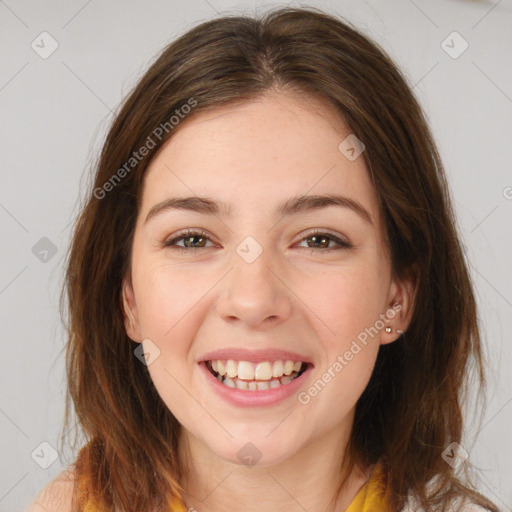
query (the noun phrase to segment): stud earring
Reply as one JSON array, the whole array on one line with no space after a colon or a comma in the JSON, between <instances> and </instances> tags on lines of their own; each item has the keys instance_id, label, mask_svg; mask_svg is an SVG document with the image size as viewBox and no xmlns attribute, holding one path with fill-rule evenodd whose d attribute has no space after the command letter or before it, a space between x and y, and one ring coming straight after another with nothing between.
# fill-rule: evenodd
<instances>
[{"instance_id":1,"label":"stud earring","mask_svg":"<svg viewBox=\"0 0 512 512\"><path fill-rule=\"evenodd\" d=\"M391 333L392 332L392 328L388 326L384 328L387 333ZM404 331L400 329L397 329L396 332L400 335L404 333Z\"/></svg>"}]
</instances>

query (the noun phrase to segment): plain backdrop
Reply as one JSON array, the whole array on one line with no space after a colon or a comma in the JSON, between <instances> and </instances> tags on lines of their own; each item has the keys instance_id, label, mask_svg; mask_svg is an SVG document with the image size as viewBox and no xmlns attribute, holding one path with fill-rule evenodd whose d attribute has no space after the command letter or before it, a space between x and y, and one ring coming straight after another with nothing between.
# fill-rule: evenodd
<instances>
[{"instance_id":1,"label":"plain backdrop","mask_svg":"<svg viewBox=\"0 0 512 512\"><path fill-rule=\"evenodd\" d=\"M40 489L73 460L73 453L57 453L63 422L65 388L64 363L65 333L58 310L64 258L79 200L88 181L89 163L96 157L115 109L163 46L198 23L226 13L257 13L286 3L212 0L165 1L33 0L0 0L0 233L1 237L0 296L2 357L0 379L0 511L21 511ZM509 437L512 420L512 267L512 171L512 22L512 0L338 0L307 3L346 18L383 46L404 72L428 117L445 164L463 242L470 262L479 306L484 346L489 368L488 406L481 424L468 418L465 446L478 471L479 488L505 510L512 510L512 444Z\"/></svg>"}]
</instances>

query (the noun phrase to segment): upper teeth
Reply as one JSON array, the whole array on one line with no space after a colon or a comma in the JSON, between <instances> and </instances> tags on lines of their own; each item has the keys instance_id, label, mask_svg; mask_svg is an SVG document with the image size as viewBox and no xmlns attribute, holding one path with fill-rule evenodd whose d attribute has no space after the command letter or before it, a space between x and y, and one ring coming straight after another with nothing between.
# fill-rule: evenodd
<instances>
[{"instance_id":1,"label":"upper teeth","mask_svg":"<svg viewBox=\"0 0 512 512\"><path fill-rule=\"evenodd\" d=\"M266 361L264 362L254 363L247 361L238 361L230 360L224 361L218 360L210 361L213 370L223 376L226 374L231 378L237 377L244 380L269 380L273 377L279 378L284 375L290 375L293 371L300 372L303 363L299 361L295 362L290 360L283 361L279 360L272 362Z\"/></svg>"}]
</instances>

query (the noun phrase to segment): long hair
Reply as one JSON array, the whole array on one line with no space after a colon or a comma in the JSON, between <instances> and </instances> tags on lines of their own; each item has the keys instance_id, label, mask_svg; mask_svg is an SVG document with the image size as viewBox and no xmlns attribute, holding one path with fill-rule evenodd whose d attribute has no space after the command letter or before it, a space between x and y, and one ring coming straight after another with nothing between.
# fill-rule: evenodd
<instances>
[{"instance_id":1,"label":"long hair","mask_svg":"<svg viewBox=\"0 0 512 512\"><path fill-rule=\"evenodd\" d=\"M177 456L180 424L160 398L145 367L135 356L124 326L121 296L122 278L129 272L131 247L140 202L143 174L155 155L180 127L201 112L246 102L272 90L321 98L341 116L366 149L362 156L376 190L389 241L393 276L401 278L414 272L416 279L415 309L408 329L396 342L380 347L371 380L357 403L354 424L347 451L351 466L382 463L388 475L388 490L394 510L400 510L411 494L425 510L444 509L455 497L467 497L495 512L497 507L478 493L468 474L463 477L443 459L443 451L452 443L460 443L463 432L463 403L468 387L476 381L481 391L486 383L474 292L459 237L443 166L426 120L408 82L382 48L346 22L313 8L280 8L258 17L226 16L200 24L169 44L151 65L117 111L94 169L94 179L75 224L71 246L67 255L65 285L69 313L66 364L68 384L65 429L71 424L72 404L85 442L72 466L82 492L82 502L76 493L76 511L86 498L94 501L100 511L133 511L168 510L172 499L182 496L182 471Z\"/></svg>"}]
</instances>

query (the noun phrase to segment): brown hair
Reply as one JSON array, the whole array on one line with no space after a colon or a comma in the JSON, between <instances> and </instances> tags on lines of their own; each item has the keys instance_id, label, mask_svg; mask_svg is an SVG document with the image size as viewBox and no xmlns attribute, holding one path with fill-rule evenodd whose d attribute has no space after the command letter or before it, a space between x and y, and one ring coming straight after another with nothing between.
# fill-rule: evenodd
<instances>
[{"instance_id":1,"label":"brown hair","mask_svg":"<svg viewBox=\"0 0 512 512\"><path fill-rule=\"evenodd\" d=\"M255 19L243 16L228 16L202 23L167 46L132 90L115 117L97 163L94 182L76 224L67 262L66 287L69 317L66 359L68 384L65 428L70 425L71 399L86 442L72 466L87 498L95 500L99 510L145 511L168 508L172 497L181 495L182 468L178 465L177 452L180 424L157 394L146 367L134 356L133 343L126 334L122 312L121 287L123 277L129 273L132 239L140 202L144 171L162 146L180 126L154 132L194 100L194 107L184 122L188 122L201 112L246 101L273 90L323 98L341 116L366 148L362 155L377 192L390 246L393 276L402 277L414 270L416 277L415 309L408 329L397 342L381 346L370 382L358 402L348 452L351 467L356 463L367 466L380 461L386 469L393 510L401 510L410 492L425 510L446 506L453 498L465 496L495 512L497 507L476 491L464 463L464 481L442 457L442 452L451 442L461 442L463 423L462 405L468 388L472 362L481 392L485 383L476 305L467 265L458 235L442 163L423 113L408 83L384 51L346 22L312 8L280 8ZM135 151L150 146L145 157L133 161ZM430 494L427 484L435 477L437 487Z\"/></svg>"}]
</instances>

